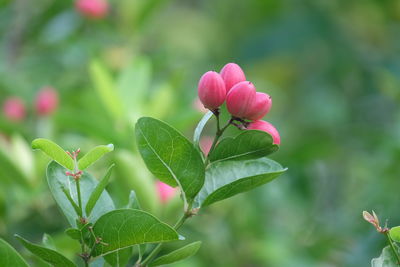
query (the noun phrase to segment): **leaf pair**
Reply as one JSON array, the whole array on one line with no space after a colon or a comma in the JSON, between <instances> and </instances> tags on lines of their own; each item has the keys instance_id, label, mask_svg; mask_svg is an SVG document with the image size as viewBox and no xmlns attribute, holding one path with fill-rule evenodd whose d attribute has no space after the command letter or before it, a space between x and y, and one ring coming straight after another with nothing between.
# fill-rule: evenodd
<instances>
[{"instance_id":1,"label":"leaf pair","mask_svg":"<svg viewBox=\"0 0 400 267\"><path fill-rule=\"evenodd\" d=\"M41 138L37 138L32 143L32 148L41 150L51 158L59 164L70 170L74 170L75 166L74 165L74 161L60 146L53 142L47 139ZM103 145L95 147L91 150L78 161L78 166L77 166L79 170L84 170L99 159L105 154L114 150L114 146L111 144L107 145Z\"/></svg>"}]
</instances>

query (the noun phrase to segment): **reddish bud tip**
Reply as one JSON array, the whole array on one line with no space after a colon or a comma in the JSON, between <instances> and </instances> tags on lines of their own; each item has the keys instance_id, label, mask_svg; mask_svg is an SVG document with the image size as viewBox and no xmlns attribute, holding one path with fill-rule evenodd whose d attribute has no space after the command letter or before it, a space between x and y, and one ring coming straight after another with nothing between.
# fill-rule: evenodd
<instances>
[{"instance_id":1,"label":"reddish bud tip","mask_svg":"<svg viewBox=\"0 0 400 267\"><path fill-rule=\"evenodd\" d=\"M7 99L6 99L3 105L3 113L6 118L12 121L20 121L24 119L26 115L25 106L23 102L20 98L15 97L11 97Z\"/></svg>"},{"instance_id":2,"label":"reddish bud tip","mask_svg":"<svg viewBox=\"0 0 400 267\"><path fill-rule=\"evenodd\" d=\"M35 105L36 111L38 115L43 116L49 115L51 114L57 109L58 105L58 94L57 92L54 88L50 87L46 87L42 89L41 89L38 94L36 98Z\"/></svg>"},{"instance_id":3,"label":"reddish bud tip","mask_svg":"<svg viewBox=\"0 0 400 267\"><path fill-rule=\"evenodd\" d=\"M262 118L270 111L272 104L272 99L268 94L257 92L256 95L255 99L250 109L249 110L248 114L246 114L246 118L252 120L258 120Z\"/></svg>"},{"instance_id":4,"label":"reddish bud tip","mask_svg":"<svg viewBox=\"0 0 400 267\"><path fill-rule=\"evenodd\" d=\"M211 71L207 71L201 78L198 85L198 95L200 100L207 109L214 110L222 105L226 97L226 93L225 84L221 76L217 72Z\"/></svg>"},{"instance_id":5,"label":"reddish bud tip","mask_svg":"<svg viewBox=\"0 0 400 267\"><path fill-rule=\"evenodd\" d=\"M280 144L280 137L279 133L275 127L271 124L268 122L262 120L258 120L249 124L249 125L247 128L247 129L252 130L259 130L264 131L268 133L272 136L274 145L275 144Z\"/></svg>"},{"instance_id":6,"label":"reddish bud tip","mask_svg":"<svg viewBox=\"0 0 400 267\"><path fill-rule=\"evenodd\" d=\"M245 81L246 81L246 78L244 73L240 66L234 63L228 63L221 69L220 73L225 83L226 87L226 91L229 92L233 86L240 82Z\"/></svg>"},{"instance_id":7,"label":"reddish bud tip","mask_svg":"<svg viewBox=\"0 0 400 267\"><path fill-rule=\"evenodd\" d=\"M93 19L99 19L103 18L107 15L109 8L108 2L105 0L77 0L75 3L75 7L78 12L87 17Z\"/></svg>"},{"instance_id":8,"label":"reddish bud tip","mask_svg":"<svg viewBox=\"0 0 400 267\"><path fill-rule=\"evenodd\" d=\"M157 181L156 184L157 193L158 193L160 201L164 204L166 203L175 196L177 190L174 188L160 181Z\"/></svg>"},{"instance_id":9,"label":"reddish bud tip","mask_svg":"<svg viewBox=\"0 0 400 267\"><path fill-rule=\"evenodd\" d=\"M236 117L241 118L245 118L253 104L254 100L256 96L256 90L254 86L251 82L245 81L237 84L231 89L227 95L226 99L226 103L229 113Z\"/></svg>"}]
</instances>

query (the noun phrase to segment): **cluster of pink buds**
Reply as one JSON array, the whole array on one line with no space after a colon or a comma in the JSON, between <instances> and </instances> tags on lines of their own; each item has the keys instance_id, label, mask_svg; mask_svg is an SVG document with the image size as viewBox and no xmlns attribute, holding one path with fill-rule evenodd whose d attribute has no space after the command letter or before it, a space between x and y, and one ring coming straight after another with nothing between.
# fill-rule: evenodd
<instances>
[{"instance_id":1,"label":"cluster of pink buds","mask_svg":"<svg viewBox=\"0 0 400 267\"><path fill-rule=\"evenodd\" d=\"M71 176L72 177L76 180L80 179L81 175L82 177L83 172L79 170L77 170L73 172L67 171L65 173L67 176ZM75 150L77 151L72 151L72 153L68 151L65 152L76 162L79 152L80 154L80 149Z\"/></svg>"},{"instance_id":2,"label":"cluster of pink buds","mask_svg":"<svg viewBox=\"0 0 400 267\"><path fill-rule=\"evenodd\" d=\"M268 94L257 92L255 87L252 82L247 81L243 70L236 63L227 63L219 73L212 71L206 72L201 78L198 85L198 96L204 107L218 114L220 106L226 101L227 110L232 115L233 119L243 123L244 127L248 129L252 129L261 130L269 133L272 137L275 144L280 144L280 135L273 125L265 121L260 120L270 111L272 104L272 99Z\"/></svg>"},{"instance_id":3,"label":"cluster of pink buds","mask_svg":"<svg viewBox=\"0 0 400 267\"><path fill-rule=\"evenodd\" d=\"M58 100L58 92L53 88L48 86L42 88L38 93L35 100L34 105L35 111L37 115L41 117L45 117L50 115L54 113L58 106L59 101ZM11 121L15 121L16 122L24 120L27 114L25 105L22 99L18 97L9 97L4 101L3 106L3 113L6 118Z\"/></svg>"},{"instance_id":4,"label":"cluster of pink buds","mask_svg":"<svg viewBox=\"0 0 400 267\"><path fill-rule=\"evenodd\" d=\"M75 6L76 10L84 16L91 19L101 19L105 17L108 13L109 9L109 5L107 1L105 0L78 0L75 2Z\"/></svg>"}]
</instances>

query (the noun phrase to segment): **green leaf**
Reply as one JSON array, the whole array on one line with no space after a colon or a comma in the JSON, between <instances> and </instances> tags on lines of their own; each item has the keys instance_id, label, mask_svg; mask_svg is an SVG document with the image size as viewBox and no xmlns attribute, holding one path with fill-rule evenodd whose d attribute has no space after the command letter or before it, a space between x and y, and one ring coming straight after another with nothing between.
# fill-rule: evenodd
<instances>
[{"instance_id":1,"label":"green leaf","mask_svg":"<svg viewBox=\"0 0 400 267\"><path fill-rule=\"evenodd\" d=\"M60 146L53 142L49 140L41 138L39 138L32 141L32 148L35 149L39 149L41 150L51 158L58 163L66 168L70 170L74 170L74 162L73 160Z\"/></svg>"},{"instance_id":2,"label":"green leaf","mask_svg":"<svg viewBox=\"0 0 400 267\"><path fill-rule=\"evenodd\" d=\"M383 249L381 254L380 257L372 259L371 263L371 267L398 267L397 260L390 246L388 246ZM397 248L398 253L400 253L400 252L399 248L395 245L396 250Z\"/></svg>"},{"instance_id":3,"label":"green leaf","mask_svg":"<svg viewBox=\"0 0 400 267\"><path fill-rule=\"evenodd\" d=\"M42 242L45 247L51 249L56 250L56 249L53 238L49 235L46 233L45 233L42 238Z\"/></svg>"},{"instance_id":4,"label":"green leaf","mask_svg":"<svg viewBox=\"0 0 400 267\"><path fill-rule=\"evenodd\" d=\"M193 141L194 145L198 148L200 149L199 146L200 138L203 130L208 121L212 118L213 114L211 111L208 111L203 117L198 124L194 132Z\"/></svg>"},{"instance_id":5,"label":"green leaf","mask_svg":"<svg viewBox=\"0 0 400 267\"><path fill-rule=\"evenodd\" d=\"M90 166L91 165L107 153L108 153L114 150L114 148L113 144L109 144L107 145L103 145L97 146L84 155L78 162L78 166L79 170L83 170Z\"/></svg>"},{"instance_id":6,"label":"green leaf","mask_svg":"<svg viewBox=\"0 0 400 267\"><path fill-rule=\"evenodd\" d=\"M210 161L213 162L228 160L243 160L260 158L270 154L278 150L279 146L273 143L271 135L265 132L257 130L247 130L242 132L234 138L232 137L225 138L216 146L214 150L209 157Z\"/></svg>"},{"instance_id":7,"label":"green leaf","mask_svg":"<svg viewBox=\"0 0 400 267\"><path fill-rule=\"evenodd\" d=\"M396 227L391 228L389 232L390 236L391 239L396 242L400 242L400 226L396 226Z\"/></svg>"},{"instance_id":8,"label":"green leaf","mask_svg":"<svg viewBox=\"0 0 400 267\"><path fill-rule=\"evenodd\" d=\"M132 252L132 247L128 247L117 251L113 253L108 254L104 256L105 261L112 266L119 267L126 266L132 256L133 250Z\"/></svg>"},{"instance_id":9,"label":"green leaf","mask_svg":"<svg viewBox=\"0 0 400 267\"><path fill-rule=\"evenodd\" d=\"M267 158L260 158L260 159L240 161L224 161L211 164L207 169L205 182L204 186L196 198L196 204L203 207L230 197L240 193L248 191L271 181L286 171L280 164Z\"/></svg>"},{"instance_id":10,"label":"green leaf","mask_svg":"<svg viewBox=\"0 0 400 267\"><path fill-rule=\"evenodd\" d=\"M0 266L24 267L29 267L29 266L26 262L16 250L5 241L4 240L0 238Z\"/></svg>"},{"instance_id":11,"label":"green leaf","mask_svg":"<svg viewBox=\"0 0 400 267\"><path fill-rule=\"evenodd\" d=\"M76 213L79 217L82 217L82 212L81 210L72 197L72 196L69 190L62 185L61 184L61 189L67 199L70 203L74 209Z\"/></svg>"},{"instance_id":12,"label":"green leaf","mask_svg":"<svg viewBox=\"0 0 400 267\"><path fill-rule=\"evenodd\" d=\"M65 168L53 161L47 166L47 179L52 195L72 227L77 227L76 223L77 215L72 205L65 195L62 188L66 188L70 193L73 200L78 204L75 182L73 178L65 175ZM106 191L103 191L97 203L93 209L89 217L89 222L94 222L102 215L116 208L115 207L112 200ZM96 187L98 183L96 179L87 172L84 172L80 179L80 186L82 198L82 204L84 207L87 205L90 194ZM83 217L87 217L84 211Z\"/></svg>"},{"instance_id":13,"label":"green leaf","mask_svg":"<svg viewBox=\"0 0 400 267\"><path fill-rule=\"evenodd\" d=\"M74 228L69 228L65 230L65 233L71 238L75 240L80 240L81 238L81 233L78 229Z\"/></svg>"},{"instance_id":14,"label":"green leaf","mask_svg":"<svg viewBox=\"0 0 400 267\"><path fill-rule=\"evenodd\" d=\"M111 75L107 70L104 65L102 65L99 61L93 60L90 65L90 74L96 90L105 107L106 107L110 114L114 116L115 119L119 119L123 114L123 109L121 105L121 100L115 89L114 81Z\"/></svg>"},{"instance_id":15,"label":"green leaf","mask_svg":"<svg viewBox=\"0 0 400 267\"><path fill-rule=\"evenodd\" d=\"M126 207L127 208L133 209L137 209L142 210L142 209L138 200L136 194L134 190L131 190L129 197L129 201Z\"/></svg>"},{"instance_id":16,"label":"green leaf","mask_svg":"<svg viewBox=\"0 0 400 267\"><path fill-rule=\"evenodd\" d=\"M98 244L93 251L92 256L103 256L137 244L166 242L179 240L178 233L172 228L166 224L160 221L152 215L143 211L131 209L120 209L109 212L100 217L94 225L93 230L96 237L102 238L102 241L108 245Z\"/></svg>"},{"instance_id":17,"label":"green leaf","mask_svg":"<svg viewBox=\"0 0 400 267\"><path fill-rule=\"evenodd\" d=\"M156 266L170 264L190 257L197 253L201 245L201 241L197 241L199 242L194 242L174 251L166 255L160 257L156 259L152 262L151 261L150 266Z\"/></svg>"},{"instance_id":18,"label":"green leaf","mask_svg":"<svg viewBox=\"0 0 400 267\"><path fill-rule=\"evenodd\" d=\"M190 200L194 198L204 184L204 165L200 154L187 139L176 130L167 124L155 119L147 117L143 117L137 122L135 131L137 140L138 148L144 161L151 172L160 180L169 185L174 187L178 185L182 190L184 199Z\"/></svg>"},{"instance_id":19,"label":"green leaf","mask_svg":"<svg viewBox=\"0 0 400 267\"><path fill-rule=\"evenodd\" d=\"M86 210L86 216L89 216L103 192L108 183L111 176L112 170L115 165L113 164L112 164L107 171L105 175L92 192L88 201L86 205L85 212Z\"/></svg>"},{"instance_id":20,"label":"green leaf","mask_svg":"<svg viewBox=\"0 0 400 267\"><path fill-rule=\"evenodd\" d=\"M75 267L76 265L70 260L61 254L54 250L34 244L19 236L20 235L15 235L15 236L21 243L21 244L33 254L54 266L59 267Z\"/></svg>"}]
</instances>

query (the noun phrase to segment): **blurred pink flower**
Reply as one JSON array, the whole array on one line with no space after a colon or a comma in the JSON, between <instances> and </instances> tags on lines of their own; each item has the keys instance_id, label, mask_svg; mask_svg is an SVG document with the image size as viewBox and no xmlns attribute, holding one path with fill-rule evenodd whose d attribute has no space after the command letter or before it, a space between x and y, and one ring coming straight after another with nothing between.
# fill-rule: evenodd
<instances>
[{"instance_id":1,"label":"blurred pink flower","mask_svg":"<svg viewBox=\"0 0 400 267\"><path fill-rule=\"evenodd\" d=\"M200 147L204 154L207 156L211 148L213 142L213 138L209 136L205 136L200 139Z\"/></svg>"},{"instance_id":2,"label":"blurred pink flower","mask_svg":"<svg viewBox=\"0 0 400 267\"><path fill-rule=\"evenodd\" d=\"M160 201L164 204L166 203L176 195L177 189L170 186L160 181L157 181L156 184L157 193L158 193Z\"/></svg>"},{"instance_id":3,"label":"blurred pink flower","mask_svg":"<svg viewBox=\"0 0 400 267\"><path fill-rule=\"evenodd\" d=\"M20 98L15 97L11 97L7 99L6 99L4 103L3 104L3 112L5 117L12 121L20 121L24 119L26 115L25 106L23 102Z\"/></svg>"},{"instance_id":4,"label":"blurred pink flower","mask_svg":"<svg viewBox=\"0 0 400 267\"><path fill-rule=\"evenodd\" d=\"M107 15L109 8L109 6L107 0L77 0L75 3L75 8L83 15L89 18L95 19L99 19L103 18Z\"/></svg>"},{"instance_id":5,"label":"blurred pink flower","mask_svg":"<svg viewBox=\"0 0 400 267\"><path fill-rule=\"evenodd\" d=\"M195 97L197 98L193 101L193 105L194 109L195 109L200 112L202 113L206 113L208 111L204 106L198 97Z\"/></svg>"},{"instance_id":6,"label":"blurred pink flower","mask_svg":"<svg viewBox=\"0 0 400 267\"><path fill-rule=\"evenodd\" d=\"M58 106L58 94L56 90L54 88L50 87L45 87L41 89L37 95L35 103L35 106L37 114L42 116L49 115L55 111Z\"/></svg>"}]
</instances>

